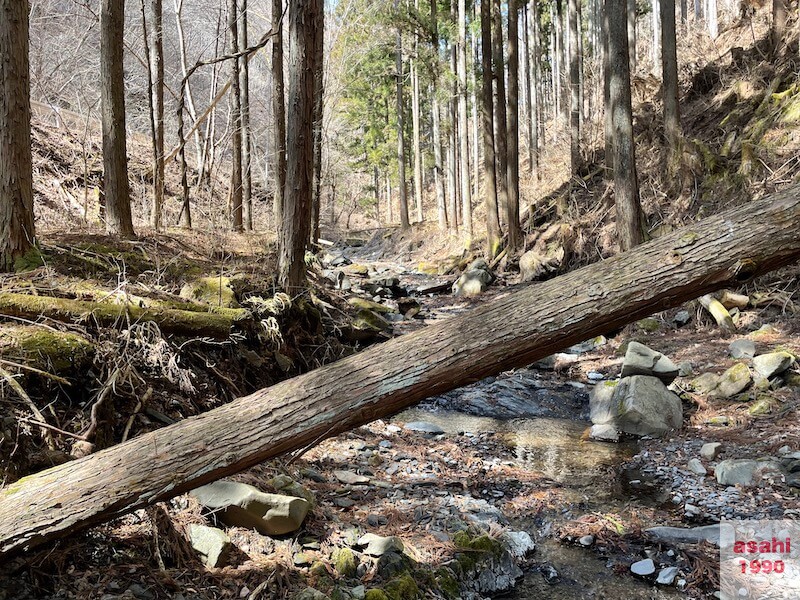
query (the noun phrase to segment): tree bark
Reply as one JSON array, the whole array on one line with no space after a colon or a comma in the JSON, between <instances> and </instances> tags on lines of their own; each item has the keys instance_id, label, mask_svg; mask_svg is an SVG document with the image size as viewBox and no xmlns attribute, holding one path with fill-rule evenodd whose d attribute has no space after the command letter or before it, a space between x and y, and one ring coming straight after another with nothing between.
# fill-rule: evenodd
<instances>
[{"instance_id":1,"label":"tree bark","mask_svg":"<svg viewBox=\"0 0 800 600\"><path fill-rule=\"evenodd\" d=\"M666 140L669 148L671 164L675 162L678 154L681 134L678 95L678 83L676 35L675 0L660 0L662 29L662 71L664 126Z\"/></svg>"},{"instance_id":2,"label":"tree bark","mask_svg":"<svg viewBox=\"0 0 800 600\"><path fill-rule=\"evenodd\" d=\"M605 108L612 111L613 133L613 151L614 193L616 208L616 226L621 249L627 250L640 243L643 237L633 135L630 79L625 0L607 0L609 26L610 94L610 105Z\"/></svg>"},{"instance_id":3,"label":"tree bark","mask_svg":"<svg viewBox=\"0 0 800 600\"><path fill-rule=\"evenodd\" d=\"M487 217L487 255L490 260L496 256L499 250L501 238L497 201L494 143L493 104L492 49L491 35L492 29L492 17L489 2L482 0L481 5L480 21L481 25L481 63L482 69L481 114L483 137L484 167L484 203Z\"/></svg>"},{"instance_id":4,"label":"tree bark","mask_svg":"<svg viewBox=\"0 0 800 600\"><path fill-rule=\"evenodd\" d=\"M313 124L314 146L314 160L312 190L311 243L316 244L320 237L321 189L322 159L323 121L324 67L324 15L316 32L317 38L315 45L315 50L317 54L315 58L314 89L314 120Z\"/></svg>"},{"instance_id":5,"label":"tree bark","mask_svg":"<svg viewBox=\"0 0 800 600\"><path fill-rule=\"evenodd\" d=\"M273 214L276 232L280 236L284 210L284 198L286 191L286 173L287 169L286 154L286 117L283 60L283 31L282 27L283 5L283 0L272 0L272 28L275 33L272 43L271 72L272 76L272 104L274 125L273 134L273 145L275 157L274 165L275 180L273 202Z\"/></svg>"},{"instance_id":6,"label":"tree bark","mask_svg":"<svg viewBox=\"0 0 800 600\"><path fill-rule=\"evenodd\" d=\"M519 129L518 125L519 107L518 5L517 0L508 0L508 71L507 148L508 200L507 207L508 249L511 254L515 252L523 245L523 237L520 225L519 206Z\"/></svg>"},{"instance_id":7,"label":"tree bark","mask_svg":"<svg viewBox=\"0 0 800 600\"><path fill-rule=\"evenodd\" d=\"M460 174L459 178L462 204L462 224L464 233L469 244L473 233L472 222L470 171L469 166L469 150L467 104L466 44L466 0L458 0L458 18L457 75L457 88L458 120L461 133L459 137L459 166Z\"/></svg>"},{"instance_id":8,"label":"tree bark","mask_svg":"<svg viewBox=\"0 0 800 600\"><path fill-rule=\"evenodd\" d=\"M419 56L418 47L418 39L415 34L413 46L413 56L410 62L411 66L412 98L412 139L414 159L414 196L417 222L424 221L422 189L422 168L420 118L420 97L419 68L418 61L416 57ZM419 11L419 0L414 0L415 10Z\"/></svg>"},{"instance_id":9,"label":"tree bark","mask_svg":"<svg viewBox=\"0 0 800 600\"><path fill-rule=\"evenodd\" d=\"M249 55L238 60L240 64L241 131L242 187L242 204L245 215L245 228L249 231L253 231L252 182L252 141L250 117L249 76ZM248 0L241 0L239 8L240 20L238 31L239 37L239 49L245 49L249 47L248 32Z\"/></svg>"},{"instance_id":10,"label":"tree bark","mask_svg":"<svg viewBox=\"0 0 800 600\"><path fill-rule=\"evenodd\" d=\"M772 25L771 29L772 49L773 56L777 56L779 52L782 40L786 30L787 14L787 0L773 0L772 5Z\"/></svg>"},{"instance_id":11,"label":"tree bark","mask_svg":"<svg viewBox=\"0 0 800 600\"><path fill-rule=\"evenodd\" d=\"M151 94L152 98L152 105L154 157L153 170L153 194L151 212L151 226L157 230L161 228L162 222L165 176L164 164L165 142L164 103L164 62L163 39L163 7L162 0L151 0L152 23L151 62L149 66L152 80Z\"/></svg>"},{"instance_id":12,"label":"tree bark","mask_svg":"<svg viewBox=\"0 0 800 600\"><path fill-rule=\"evenodd\" d=\"M637 9L636 0L626 0L627 35L628 39L629 65L629 73L635 73L637 68L637 54L636 50L637 44Z\"/></svg>"},{"instance_id":13,"label":"tree bark","mask_svg":"<svg viewBox=\"0 0 800 600\"><path fill-rule=\"evenodd\" d=\"M134 237L134 230L132 222L127 164L123 59L124 15L124 0L102 0L100 8L101 84L104 177L103 188L105 203L106 229L108 233L126 237Z\"/></svg>"},{"instance_id":14,"label":"tree bark","mask_svg":"<svg viewBox=\"0 0 800 600\"><path fill-rule=\"evenodd\" d=\"M24 551L241 471L266 460L305 447L368 422L391 415L419 401L511 368L527 365L573 343L599 335L656 312L791 263L800 258L800 190L797 186L719 214L617 256L548 281L527 286L461 315L391 341L235 401L227 405L69 463L27 477L0 491L0 555Z\"/></svg>"},{"instance_id":15,"label":"tree bark","mask_svg":"<svg viewBox=\"0 0 800 600\"><path fill-rule=\"evenodd\" d=\"M316 91L316 63L321 53L316 47L322 40L321 29L323 25L323 0L289 0L289 107L287 123L287 160L286 193L280 239L279 256L279 284L292 295L306 287L305 253L310 235L314 154L313 131Z\"/></svg>"},{"instance_id":16,"label":"tree bark","mask_svg":"<svg viewBox=\"0 0 800 600\"><path fill-rule=\"evenodd\" d=\"M607 2L603 1L601 6L602 14L602 56L604 123L604 170L605 179L609 182L613 177L613 130L612 109L610 93L611 71L611 65L609 49L609 16Z\"/></svg>"},{"instance_id":17,"label":"tree bark","mask_svg":"<svg viewBox=\"0 0 800 600\"><path fill-rule=\"evenodd\" d=\"M432 70L430 87L432 122L432 139L434 155L434 180L436 192L439 229L445 230L448 226L448 218L445 195L443 161L440 106L438 97L439 79L438 74L439 68L439 45L440 41L438 27L437 0L431 0L430 4L431 12L431 44L434 54L434 66Z\"/></svg>"},{"instance_id":18,"label":"tree bark","mask_svg":"<svg viewBox=\"0 0 800 600\"><path fill-rule=\"evenodd\" d=\"M402 34L399 25L396 34L395 62L396 72L396 102L397 124L397 150L400 221L402 229L406 230L410 228L408 209L407 189L405 169L405 144L404 121L403 76L403 63ZM395 0L395 9L398 5L397 0Z\"/></svg>"},{"instance_id":19,"label":"tree bark","mask_svg":"<svg viewBox=\"0 0 800 600\"><path fill-rule=\"evenodd\" d=\"M578 0L568 0L568 21L570 34L569 39L569 76L570 98L570 173L572 181L577 174L581 163L580 146L580 124L581 118L580 95L579 91L580 81L578 38L579 34L578 21Z\"/></svg>"},{"instance_id":20,"label":"tree bark","mask_svg":"<svg viewBox=\"0 0 800 600\"><path fill-rule=\"evenodd\" d=\"M12 270L16 260L31 250L34 240L34 226L32 176L30 87L29 62L29 8L27 0L0 0L0 230L3 234L0 238L0 271Z\"/></svg>"},{"instance_id":21,"label":"tree bark","mask_svg":"<svg viewBox=\"0 0 800 600\"><path fill-rule=\"evenodd\" d=\"M655 73L661 57L661 42L662 38L661 31L661 15L660 0L652 0L651 12L652 34L651 45L650 49L651 53L652 68Z\"/></svg>"},{"instance_id":22,"label":"tree bark","mask_svg":"<svg viewBox=\"0 0 800 600\"><path fill-rule=\"evenodd\" d=\"M503 43L503 33L501 9L501 0L492 0L492 18L493 26L491 39L493 62L493 74L495 89L495 133L494 140L495 144L497 195L498 208L503 219L507 219L508 211L509 186L508 177L508 146L507 137L508 133L505 76L505 67Z\"/></svg>"},{"instance_id":23,"label":"tree bark","mask_svg":"<svg viewBox=\"0 0 800 600\"><path fill-rule=\"evenodd\" d=\"M232 131L231 140L231 149L232 155L230 185L230 200L229 205L232 230L238 232L243 231L242 153L241 85L239 58L234 58L231 62L231 127ZM230 54L236 54L239 50L238 18L239 14L237 0L230 0L229 11Z\"/></svg>"}]
</instances>

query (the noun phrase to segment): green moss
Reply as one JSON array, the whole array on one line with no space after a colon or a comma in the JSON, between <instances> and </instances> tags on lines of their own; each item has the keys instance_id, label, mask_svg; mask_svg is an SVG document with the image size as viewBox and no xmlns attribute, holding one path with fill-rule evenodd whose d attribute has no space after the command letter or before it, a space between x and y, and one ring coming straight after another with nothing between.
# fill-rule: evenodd
<instances>
[{"instance_id":1,"label":"green moss","mask_svg":"<svg viewBox=\"0 0 800 600\"><path fill-rule=\"evenodd\" d=\"M771 413L777 404L777 400L768 394L760 394L754 402L749 406L748 413L752 416L762 416Z\"/></svg>"},{"instance_id":2,"label":"green moss","mask_svg":"<svg viewBox=\"0 0 800 600\"><path fill-rule=\"evenodd\" d=\"M386 314L396 312L394 309L386 305L355 296L348 299L348 304L362 310L366 310L381 314Z\"/></svg>"},{"instance_id":3,"label":"green moss","mask_svg":"<svg viewBox=\"0 0 800 600\"><path fill-rule=\"evenodd\" d=\"M439 274L439 267L437 264L430 262L424 262L424 261L417 264L416 270L421 273L434 276Z\"/></svg>"},{"instance_id":4,"label":"green moss","mask_svg":"<svg viewBox=\"0 0 800 600\"><path fill-rule=\"evenodd\" d=\"M357 313L356 317L352 323L352 327L357 330L378 332L383 331L387 331L392 328L391 324L380 316L369 310L362 309Z\"/></svg>"},{"instance_id":5,"label":"green moss","mask_svg":"<svg viewBox=\"0 0 800 600\"><path fill-rule=\"evenodd\" d=\"M485 534L477 535L472 535L466 531L459 531L453 537L453 543L458 549L462 550L456 558L465 574L474 570L480 560L487 555L498 557L502 554L503 550L502 544L497 540L492 538Z\"/></svg>"},{"instance_id":6,"label":"green moss","mask_svg":"<svg viewBox=\"0 0 800 600\"><path fill-rule=\"evenodd\" d=\"M390 600L388 596L380 589L371 589L366 591L365 595L364 600Z\"/></svg>"},{"instance_id":7,"label":"green moss","mask_svg":"<svg viewBox=\"0 0 800 600\"><path fill-rule=\"evenodd\" d=\"M44 265L44 260L40 249L34 246L25 253L14 260L14 272L21 272L33 270Z\"/></svg>"},{"instance_id":8,"label":"green moss","mask_svg":"<svg viewBox=\"0 0 800 600\"><path fill-rule=\"evenodd\" d=\"M460 597L460 587L454 572L449 567L440 567L435 573L435 582L437 586L445 595L448 599L455 600Z\"/></svg>"},{"instance_id":9,"label":"green moss","mask_svg":"<svg viewBox=\"0 0 800 600\"><path fill-rule=\"evenodd\" d=\"M384 591L390 600L413 600L419 596L419 589L415 580L410 574L405 574L392 580L385 586Z\"/></svg>"},{"instance_id":10,"label":"green moss","mask_svg":"<svg viewBox=\"0 0 800 600\"><path fill-rule=\"evenodd\" d=\"M9 356L41 370L59 372L79 370L90 365L95 353L95 348L93 344L77 334L30 327L14 327L0 332L0 354Z\"/></svg>"},{"instance_id":11,"label":"green moss","mask_svg":"<svg viewBox=\"0 0 800 600\"><path fill-rule=\"evenodd\" d=\"M332 553L332 561L337 572L340 576L348 578L354 577L356 575L357 563L355 556L351 549L347 548L339 548Z\"/></svg>"},{"instance_id":12,"label":"green moss","mask_svg":"<svg viewBox=\"0 0 800 600\"><path fill-rule=\"evenodd\" d=\"M180 292L180 297L196 302L200 302L211 306L229 308L239 308L231 282L230 278L221 276L213 276L211 277L203 277L185 284Z\"/></svg>"},{"instance_id":13,"label":"green moss","mask_svg":"<svg viewBox=\"0 0 800 600\"><path fill-rule=\"evenodd\" d=\"M650 317L639 320L636 325L642 330L649 333L655 332L660 329L660 323L658 319Z\"/></svg>"}]
</instances>

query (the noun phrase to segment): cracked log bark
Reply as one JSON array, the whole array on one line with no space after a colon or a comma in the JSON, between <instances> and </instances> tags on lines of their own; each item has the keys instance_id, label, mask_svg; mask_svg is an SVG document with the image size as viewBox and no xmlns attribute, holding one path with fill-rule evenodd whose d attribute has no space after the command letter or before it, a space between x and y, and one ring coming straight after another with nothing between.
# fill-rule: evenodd
<instances>
[{"instance_id":1,"label":"cracked log bark","mask_svg":"<svg viewBox=\"0 0 800 600\"><path fill-rule=\"evenodd\" d=\"M510 368L526 365L569 345L710 292L783 266L800 258L800 186L719 214L612 258L546 282L525 286L474 310L242 398L230 404L75 461L29 476L0 490L0 555L26 550L184 492L282 454L301 449L320 440L393 413L421 400Z\"/></svg>"}]
</instances>

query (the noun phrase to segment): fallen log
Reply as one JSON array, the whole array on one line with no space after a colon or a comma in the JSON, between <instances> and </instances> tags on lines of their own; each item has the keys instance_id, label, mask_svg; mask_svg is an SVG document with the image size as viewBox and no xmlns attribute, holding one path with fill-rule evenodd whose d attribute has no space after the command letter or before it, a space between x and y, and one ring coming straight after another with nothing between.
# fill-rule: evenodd
<instances>
[{"instance_id":1,"label":"fallen log","mask_svg":"<svg viewBox=\"0 0 800 600\"><path fill-rule=\"evenodd\" d=\"M216 308L207 312L157 307L142 307L132 304L119 304L87 301L14 293L0 293L0 316L5 315L30 319L36 319L42 316L65 322L87 321L108 327L140 321L154 321L163 332L189 337L209 337L224 339L228 337L234 325L244 326L254 318L246 309Z\"/></svg>"},{"instance_id":2,"label":"fallen log","mask_svg":"<svg viewBox=\"0 0 800 600\"><path fill-rule=\"evenodd\" d=\"M287 452L302 449L321 440L398 411L421 400L507 369L532 363L560 349L712 291L746 280L800 259L800 187L730 210L601 262L539 284L529 285L460 316L390 341L327 366L267 388L222 407L86 457L22 479L0 491L0 555L25 550L179 494Z\"/></svg>"}]
</instances>

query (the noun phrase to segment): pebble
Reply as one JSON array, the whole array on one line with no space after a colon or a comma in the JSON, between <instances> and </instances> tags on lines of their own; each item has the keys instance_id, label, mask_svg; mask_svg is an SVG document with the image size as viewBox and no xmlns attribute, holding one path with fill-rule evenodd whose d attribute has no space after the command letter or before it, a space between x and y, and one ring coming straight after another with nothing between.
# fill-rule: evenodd
<instances>
[{"instance_id":1,"label":"pebble","mask_svg":"<svg viewBox=\"0 0 800 600\"><path fill-rule=\"evenodd\" d=\"M706 475L707 471L699 459L695 458L691 458L688 462L687 466L691 472L700 475Z\"/></svg>"},{"instance_id":2,"label":"pebble","mask_svg":"<svg viewBox=\"0 0 800 600\"><path fill-rule=\"evenodd\" d=\"M660 570L656 582L657 584L664 585L668 586L673 584L678 574L678 567L672 566Z\"/></svg>"},{"instance_id":3,"label":"pebble","mask_svg":"<svg viewBox=\"0 0 800 600\"><path fill-rule=\"evenodd\" d=\"M652 559L649 558L633 563L630 568L631 572L635 575L642 576L648 576L654 574L656 570L654 562Z\"/></svg>"},{"instance_id":4,"label":"pebble","mask_svg":"<svg viewBox=\"0 0 800 600\"><path fill-rule=\"evenodd\" d=\"M578 540L580 545L587 547L591 546L594 542L595 540L594 536L590 535L587 535L583 536Z\"/></svg>"}]
</instances>

